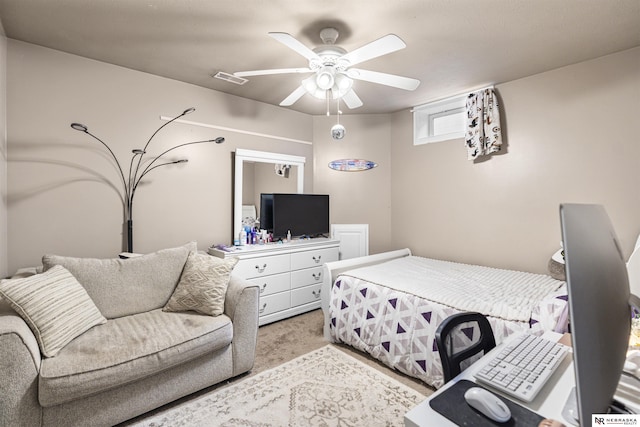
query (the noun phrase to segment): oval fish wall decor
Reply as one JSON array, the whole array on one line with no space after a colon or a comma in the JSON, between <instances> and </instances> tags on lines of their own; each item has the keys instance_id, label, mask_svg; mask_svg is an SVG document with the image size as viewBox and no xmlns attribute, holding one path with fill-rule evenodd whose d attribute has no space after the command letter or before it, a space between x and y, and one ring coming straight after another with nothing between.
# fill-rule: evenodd
<instances>
[{"instance_id":1,"label":"oval fish wall decor","mask_svg":"<svg viewBox=\"0 0 640 427\"><path fill-rule=\"evenodd\" d=\"M369 170L373 168L377 167L377 163L368 160L360 159L340 159L329 162L328 166L332 169L338 171L362 171Z\"/></svg>"}]
</instances>

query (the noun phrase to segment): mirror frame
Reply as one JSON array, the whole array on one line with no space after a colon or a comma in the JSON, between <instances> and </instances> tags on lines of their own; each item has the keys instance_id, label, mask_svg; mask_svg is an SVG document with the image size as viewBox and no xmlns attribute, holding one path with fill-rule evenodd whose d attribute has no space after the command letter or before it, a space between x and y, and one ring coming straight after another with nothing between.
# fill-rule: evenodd
<instances>
[{"instance_id":1,"label":"mirror frame","mask_svg":"<svg viewBox=\"0 0 640 427\"><path fill-rule=\"evenodd\" d=\"M302 194L304 191L304 166L306 161L305 157L275 153L242 149L236 149L235 154L234 200L233 213L233 233L232 242L239 234L241 229L242 217L243 177L244 162L254 162L278 164L287 164L291 166L297 166L297 193Z\"/></svg>"}]
</instances>

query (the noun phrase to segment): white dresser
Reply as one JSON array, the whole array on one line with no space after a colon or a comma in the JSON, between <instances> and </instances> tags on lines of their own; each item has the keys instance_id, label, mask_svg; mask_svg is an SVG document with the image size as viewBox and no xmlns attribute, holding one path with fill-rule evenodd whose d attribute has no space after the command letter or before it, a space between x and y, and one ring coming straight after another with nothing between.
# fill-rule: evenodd
<instances>
[{"instance_id":1,"label":"white dresser","mask_svg":"<svg viewBox=\"0 0 640 427\"><path fill-rule=\"evenodd\" d=\"M239 261L234 268L233 273L259 285L260 289L260 317L259 324L262 325L312 310L320 307L320 296L324 263L338 260L340 241L323 238L316 238L309 240L295 240L290 243L275 243L263 245L250 245L234 248L230 251L225 251L214 248L209 248L209 254L221 258L238 257Z\"/></svg>"}]
</instances>

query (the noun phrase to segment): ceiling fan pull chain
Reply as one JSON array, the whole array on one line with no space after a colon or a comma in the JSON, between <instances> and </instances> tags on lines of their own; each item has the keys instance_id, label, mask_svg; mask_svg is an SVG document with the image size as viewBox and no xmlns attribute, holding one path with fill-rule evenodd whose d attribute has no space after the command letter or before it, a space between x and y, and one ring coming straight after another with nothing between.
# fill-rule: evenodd
<instances>
[{"instance_id":1,"label":"ceiling fan pull chain","mask_svg":"<svg viewBox=\"0 0 640 427\"><path fill-rule=\"evenodd\" d=\"M330 106L328 93L326 97L327 111L327 117L330 117Z\"/></svg>"}]
</instances>

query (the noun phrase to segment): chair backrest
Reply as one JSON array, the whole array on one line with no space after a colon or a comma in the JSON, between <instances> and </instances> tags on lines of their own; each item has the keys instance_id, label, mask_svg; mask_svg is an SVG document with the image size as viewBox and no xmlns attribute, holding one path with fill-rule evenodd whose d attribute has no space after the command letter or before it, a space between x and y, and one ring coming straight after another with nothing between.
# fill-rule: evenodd
<instances>
[{"instance_id":1,"label":"chair backrest","mask_svg":"<svg viewBox=\"0 0 640 427\"><path fill-rule=\"evenodd\" d=\"M483 314L475 312L456 313L448 318L441 323L436 332L436 343L441 360L443 370L444 382L447 382L459 374L476 359L469 360L480 353L485 354L496 346L494 335L489 321Z\"/></svg>"}]
</instances>

